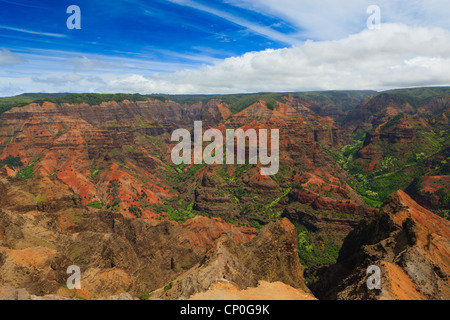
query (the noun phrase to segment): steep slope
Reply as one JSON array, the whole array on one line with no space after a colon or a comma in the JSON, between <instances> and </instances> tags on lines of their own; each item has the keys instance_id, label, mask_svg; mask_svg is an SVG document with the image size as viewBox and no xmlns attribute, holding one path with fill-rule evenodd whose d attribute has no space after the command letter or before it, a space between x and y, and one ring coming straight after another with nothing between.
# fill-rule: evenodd
<instances>
[{"instance_id":1,"label":"steep slope","mask_svg":"<svg viewBox=\"0 0 450 320\"><path fill-rule=\"evenodd\" d=\"M203 292L211 288L216 283L221 282L230 283L241 290L257 286L259 281L274 282L279 281L299 289L305 293L310 293L303 281L303 267L299 264L296 242L296 228L286 219L267 225L258 235L248 242L240 244L225 234L215 242L214 246L210 249L201 262L172 282L168 287L162 288L151 293L151 297L171 300L188 298L195 294Z\"/></svg>"},{"instance_id":2,"label":"steep slope","mask_svg":"<svg viewBox=\"0 0 450 320\"><path fill-rule=\"evenodd\" d=\"M448 220L450 219L449 212L450 214L450 175L444 175L440 176L425 176L420 178L416 178L404 191L422 206L429 209Z\"/></svg>"},{"instance_id":3,"label":"steep slope","mask_svg":"<svg viewBox=\"0 0 450 320\"><path fill-rule=\"evenodd\" d=\"M420 206L402 191L398 191L389 197L382 208L381 215L371 223L363 223L348 235L341 250L337 264L330 267L326 270L319 270L320 279L312 291L320 298L331 299L419 299L448 300L450 296L450 286L448 280L448 276L450 272L450 223ZM370 265L378 266L381 270L381 290L368 290L366 283L368 276L366 272Z\"/></svg>"},{"instance_id":4,"label":"steep slope","mask_svg":"<svg viewBox=\"0 0 450 320\"><path fill-rule=\"evenodd\" d=\"M399 189L405 190L416 179L421 179L429 182L431 176L436 176L436 180L442 180L443 192L448 192L446 180L449 173L448 169L449 147L449 127L438 123L433 119L425 118L418 115L411 115L401 114L380 125L374 131L368 132L362 145L345 163L346 169L358 179L357 191L367 199L375 203L382 203L389 194ZM431 188L427 190L434 192L440 190ZM429 206L426 207L434 210L439 208ZM422 205L428 205L423 200ZM421 201L419 197L415 200ZM445 206L440 208L445 209Z\"/></svg>"},{"instance_id":5,"label":"steep slope","mask_svg":"<svg viewBox=\"0 0 450 320\"><path fill-rule=\"evenodd\" d=\"M154 290L172 280L201 261L205 254L222 234L227 233L230 238L237 243L250 241L256 234L256 229L232 225L216 218L197 217L182 224L175 225L168 222L124 217L120 214L90 209L82 204L80 196L73 193L63 183L42 178L44 181L33 181L7 177L3 169L0 178L0 189L3 202L0 211L0 286L11 286L17 288L25 288L31 294L40 296L50 294L63 295L68 289L64 288L68 276L66 272L68 265L78 265L82 271L82 289L75 292L80 296L86 298L104 297L127 292L136 296L150 290ZM33 195L41 185L47 185L46 191L53 196L44 199L38 199Z\"/></svg>"},{"instance_id":6,"label":"steep slope","mask_svg":"<svg viewBox=\"0 0 450 320\"><path fill-rule=\"evenodd\" d=\"M58 103L45 102L12 109L1 115L0 140L0 161L6 165L10 175L28 179L35 177L46 177L63 182L82 198L83 204L96 208L111 209L129 217L143 217L149 219L163 219L182 220L198 213L218 215L248 224L265 223L277 217L282 210L281 200L286 201L289 189L299 182L297 177L305 173L324 182L315 185L312 191L321 196L339 195L343 198L363 205L362 200L345 182L353 179L320 147L339 148L346 140L348 135L330 118L317 116L307 109L306 102L292 97L285 97L285 103L276 102L271 110L265 101L260 101L234 115L221 100L216 99L190 104L182 104L168 100L149 99L141 101L104 102L98 105ZM170 158L171 149L175 144L169 141L172 130L180 128L193 129L193 122L202 120L204 129L215 127L224 132L225 128L279 128L281 133L281 165L279 175L272 177L261 177L256 165L238 166L213 166L207 169L202 166L174 166ZM8 161L12 157L24 166L14 166ZM333 192L339 186L346 192ZM339 206L332 206L334 210L340 210ZM225 185L229 188L218 190Z\"/></svg>"},{"instance_id":7,"label":"steep slope","mask_svg":"<svg viewBox=\"0 0 450 320\"><path fill-rule=\"evenodd\" d=\"M444 216L448 216L449 138L449 97L447 88L376 93L370 92L346 92L203 96L154 97L111 95L65 95L6 110L0 117L0 166L3 181L0 185L0 207L4 212L0 226L0 239L6 284L17 288L26 287L31 294L54 293L64 276L63 267L74 261L89 270L85 276L91 284L83 294L87 297L112 296L114 286L121 292L131 291L134 295L161 289L153 295L167 297L187 296L185 287L189 280L198 294L212 286L211 278L199 276L206 272L233 277L238 271L229 273L217 267L228 263L249 276L247 280L236 280L235 287L242 292L262 279L275 280L261 275L268 270L258 270L244 263L249 256L256 261L261 258L247 252L259 250L247 245L259 229L273 228L284 217L296 225L291 240L300 249L294 254L306 268L307 281L314 281L317 267L335 263L345 238L362 220L377 217L380 206L392 192L402 188L422 205ZM217 128L224 134L226 129L280 129L280 167L277 175L261 176L261 165L173 165L170 152L176 143L169 140L174 129L185 128L192 133L194 121L203 121L203 130ZM299 287L285 274L277 274L284 268L275 261L274 273L288 286ZM399 266L387 265L385 269L401 282L410 276L395 273ZM168 293L163 287L176 280L178 289ZM270 244L260 242L258 246L270 248ZM210 258L201 265L207 251ZM107 284L104 290L99 289L102 281ZM152 249L144 239L156 244Z\"/></svg>"},{"instance_id":8,"label":"steep slope","mask_svg":"<svg viewBox=\"0 0 450 320\"><path fill-rule=\"evenodd\" d=\"M97 203L113 206L121 202L123 215L133 216L126 209L132 206L139 206L147 208L149 204L160 203L164 199L172 195L161 172L167 171L164 161L170 154L168 148L170 132L181 126L192 127L194 119L201 119L200 110L204 111L203 120L216 123L218 117L228 117L227 109L216 102L212 101L204 107L197 105L187 109L178 104L156 100L149 100L140 102L104 103L97 106L91 106L86 104L76 105L45 103L41 105L35 104L20 108L15 108L3 114L0 135L2 159L12 156L19 156L27 169L22 177L45 176L62 181L80 195L84 204ZM143 214L152 215L149 210L144 210Z\"/></svg>"},{"instance_id":9,"label":"steep slope","mask_svg":"<svg viewBox=\"0 0 450 320\"><path fill-rule=\"evenodd\" d=\"M82 204L80 196L73 193L61 182L42 178L34 181L8 177L3 169L0 173L0 187L2 203L0 210L0 287L24 288L28 294L49 299L61 297L91 299L127 293L136 296L153 291L170 283L176 284L172 290L163 290L164 298L189 298L192 294L202 292L217 280L226 279L234 283L241 289L256 287L261 280L272 282L280 281L305 293L309 292L303 281L303 269L298 260L296 228L286 219L269 224L258 233L255 229L231 224L217 218L212 219L198 216L183 223L174 225L166 221L128 218L116 213L90 209ZM78 265L82 273L80 290L70 291L65 287L68 276L66 270L69 265ZM39 200L32 195L36 193L36 183L41 186L45 180L50 197ZM2 288L15 296L17 292Z\"/></svg>"},{"instance_id":10,"label":"steep slope","mask_svg":"<svg viewBox=\"0 0 450 320\"><path fill-rule=\"evenodd\" d=\"M337 146L343 138L340 130L331 119L302 115L294 107L281 103L273 110L268 109L265 102L261 101L232 116L225 122L224 127L248 129L263 129L280 128L280 170L277 175L270 177L262 177L255 166L219 166L201 170L194 177L199 183L195 184L196 188L195 206L200 210L217 214L227 210L240 211L247 206L248 213L258 211L250 200L256 196L262 200L267 197L278 198L292 186L299 183L300 172L308 172L310 176L318 177L322 183L316 187L316 191L323 194L329 189L335 188L334 184L347 178L350 179L346 172L334 164L327 154L322 151L320 147L322 143L331 146ZM213 189L218 186L222 187L228 185L235 190L234 185L238 186L238 204L231 201L237 193L222 194L212 197L215 193ZM340 196L362 202L355 193L347 193L343 192ZM268 203L257 201L266 208ZM347 184L341 183L344 188L350 189ZM189 190L193 185L188 181Z\"/></svg>"},{"instance_id":11,"label":"steep slope","mask_svg":"<svg viewBox=\"0 0 450 320\"><path fill-rule=\"evenodd\" d=\"M350 110L344 122L345 126L354 131L371 131L380 125L389 121L400 114L431 116L438 118L443 114L447 113L450 106L450 90L447 86L440 88L423 88L396 90L388 91L372 95L366 98L360 107Z\"/></svg>"}]
</instances>

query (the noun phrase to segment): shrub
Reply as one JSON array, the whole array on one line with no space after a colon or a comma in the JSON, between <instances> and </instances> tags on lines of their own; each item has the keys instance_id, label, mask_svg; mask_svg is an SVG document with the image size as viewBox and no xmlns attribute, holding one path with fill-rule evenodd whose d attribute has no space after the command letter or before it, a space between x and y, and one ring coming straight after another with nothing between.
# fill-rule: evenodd
<instances>
[{"instance_id":1,"label":"shrub","mask_svg":"<svg viewBox=\"0 0 450 320\"><path fill-rule=\"evenodd\" d=\"M130 213L134 215L135 217L140 218L142 215L142 210L138 207L135 205L131 205L128 209Z\"/></svg>"},{"instance_id":2,"label":"shrub","mask_svg":"<svg viewBox=\"0 0 450 320\"><path fill-rule=\"evenodd\" d=\"M3 160L0 161L0 165L6 165L10 168L13 169L17 167L22 167L23 165L20 156L12 157L14 156L8 155L8 157Z\"/></svg>"},{"instance_id":3,"label":"shrub","mask_svg":"<svg viewBox=\"0 0 450 320\"><path fill-rule=\"evenodd\" d=\"M103 205L99 202L96 200L88 204L87 205L87 206L98 209L102 209L103 207Z\"/></svg>"},{"instance_id":4,"label":"shrub","mask_svg":"<svg viewBox=\"0 0 450 320\"><path fill-rule=\"evenodd\" d=\"M143 294L139 296L139 299L142 300L148 300L150 299L150 295L148 294Z\"/></svg>"},{"instance_id":5,"label":"shrub","mask_svg":"<svg viewBox=\"0 0 450 320\"><path fill-rule=\"evenodd\" d=\"M25 168L21 170L17 173L17 177L24 179L32 179L34 176L34 168L35 164L40 160L38 159L34 161L29 165Z\"/></svg>"},{"instance_id":6,"label":"shrub","mask_svg":"<svg viewBox=\"0 0 450 320\"><path fill-rule=\"evenodd\" d=\"M165 292L171 289L173 285L173 284L171 281L169 284L164 287L164 292Z\"/></svg>"}]
</instances>

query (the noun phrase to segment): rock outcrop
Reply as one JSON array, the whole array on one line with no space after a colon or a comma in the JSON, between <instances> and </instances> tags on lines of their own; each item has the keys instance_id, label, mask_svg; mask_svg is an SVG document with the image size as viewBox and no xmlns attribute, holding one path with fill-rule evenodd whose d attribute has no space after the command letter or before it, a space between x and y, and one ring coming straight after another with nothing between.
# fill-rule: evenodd
<instances>
[{"instance_id":1,"label":"rock outcrop","mask_svg":"<svg viewBox=\"0 0 450 320\"><path fill-rule=\"evenodd\" d=\"M227 105L218 99L212 99L204 103L183 104L175 102L149 99L145 101L104 102L99 105L55 103L34 104L9 110L1 115L2 126L0 130L0 160L10 156L19 156L25 166L14 170L7 168L12 177L27 166L27 177L44 177L62 182L80 196L82 204L105 207L120 202L120 212L127 217L139 216L150 219L165 217L164 213L155 211L154 206L163 204L166 199L181 196L187 203L194 202L193 210L227 218L237 218L243 223L251 224L257 221L268 222L267 217L261 217L258 208L254 207L254 198L258 197L257 206L269 206L271 197L278 198L288 188L268 177L261 177L259 167L252 170L239 170L237 166L225 166L225 177L215 169L201 170L190 166L175 175L170 151L176 144L170 140L172 131L181 128L192 130L195 121L202 121L204 130L215 127L224 133L227 128L266 129L278 128L280 132L280 162L285 186L295 180L291 167L300 169L323 178L323 192L334 187L325 180L330 178L342 181L352 179L323 149L321 145L337 150L349 141L347 134L332 118L315 115L307 106L305 101L288 97L285 103L277 103L271 110L265 101L260 101L245 108L240 113L232 114ZM356 192L346 192L346 199L363 203ZM111 183L116 183L117 190L111 195ZM277 204L275 210L282 210L281 206ZM334 206L333 210L340 210L340 206ZM236 191L240 194L237 204ZM243 216L243 211L252 213Z\"/></svg>"},{"instance_id":2,"label":"rock outcrop","mask_svg":"<svg viewBox=\"0 0 450 320\"><path fill-rule=\"evenodd\" d=\"M12 109L0 115L0 294L13 298L48 299L125 299L152 292L152 298L173 299L231 294L238 296L259 296L261 288L279 290L297 298L311 296L304 284L299 257L308 267L307 274L320 280L313 288L319 297L333 299L444 299L448 297L448 222L419 206L400 191L389 198L381 211L366 206L378 207L394 190L404 189L422 205L444 216L448 215L449 163L448 129L449 99L445 90L432 89L423 92L374 94L361 103L368 92L341 98L339 93L297 95L289 95L264 101L251 98L226 103L218 98L180 98L138 101L104 102L97 105L43 102ZM192 133L194 121L203 121L203 130L215 128L224 133L228 129L280 129L279 173L273 176L261 176L261 164L228 165L174 165L170 153L177 142L171 141L171 132L182 127ZM366 269L369 264L379 265L384 275L382 291L366 291ZM64 288L68 265L78 265L82 271L82 289L73 291ZM336 266L315 266L334 262L342 244L341 254ZM307 251L298 253L297 246Z\"/></svg>"},{"instance_id":3,"label":"rock outcrop","mask_svg":"<svg viewBox=\"0 0 450 320\"><path fill-rule=\"evenodd\" d=\"M1 184L8 196L8 202L0 207L0 286L11 286L15 288L25 288L31 295L42 296L55 295L60 296L68 278L67 269L70 265L77 265L81 270L82 289L75 291L77 295L87 299L110 296L122 293L129 293L135 296L158 288L191 268L202 260L206 252L212 248L215 241L225 234L236 243L248 242L256 236L256 230L227 223L218 218L195 217L182 224L172 224L167 221L151 221L146 219L126 218L119 214L98 210L90 211L64 184L56 182L49 183L48 188L53 188L52 197L37 203L33 195L36 181L22 180L0 176Z\"/></svg>"},{"instance_id":4,"label":"rock outcrop","mask_svg":"<svg viewBox=\"0 0 450 320\"><path fill-rule=\"evenodd\" d=\"M259 234L249 242L239 244L226 233L221 236L198 264L164 287L151 293L152 298L163 299L185 299L210 289L217 283L230 283L241 291L250 288L256 288L261 280L268 282L274 282L279 281L285 284L299 289L308 295L309 291L304 284L303 277L303 268L299 262L296 242L297 238L295 227L286 219L270 224L261 230Z\"/></svg>"},{"instance_id":5,"label":"rock outcrop","mask_svg":"<svg viewBox=\"0 0 450 320\"><path fill-rule=\"evenodd\" d=\"M119 214L105 211L89 211L63 183L53 182L47 187L55 189L50 199L37 203L31 195L35 186L33 182L0 176L2 187L8 195L8 202L0 208L0 286L16 288L4 289L4 295L16 299L100 299L127 293L135 297L173 283L172 289L164 291L163 298L188 298L193 294L205 291L217 280L227 279L241 289L256 287L261 280L272 282L279 281L308 293L303 281L303 269L298 260L296 228L286 219L269 224L259 232L252 228L230 224L220 219L198 216L179 224L162 221L157 222L145 219L127 218ZM68 278L67 267L75 265L81 269L81 289L70 291L65 286ZM17 288L25 288L29 296L22 291Z\"/></svg>"},{"instance_id":6,"label":"rock outcrop","mask_svg":"<svg viewBox=\"0 0 450 320\"><path fill-rule=\"evenodd\" d=\"M365 299L399 299L448 300L450 296L449 276L450 272L450 222L421 207L402 191L398 191L389 197L382 208L381 215L371 223L363 223L348 235L341 250L337 264L318 272L320 279L313 289L316 296L323 299L340 299L344 300ZM372 265L379 267L381 271L381 289L369 290L366 283L368 279L367 268Z\"/></svg>"}]
</instances>

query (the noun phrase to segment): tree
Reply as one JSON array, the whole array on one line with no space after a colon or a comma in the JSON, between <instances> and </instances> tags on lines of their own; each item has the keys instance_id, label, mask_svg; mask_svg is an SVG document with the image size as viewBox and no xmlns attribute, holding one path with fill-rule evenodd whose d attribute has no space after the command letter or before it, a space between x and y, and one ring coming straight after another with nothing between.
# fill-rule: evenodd
<instances>
[{"instance_id":1,"label":"tree","mask_svg":"<svg viewBox=\"0 0 450 320\"><path fill-rule=\"evenodd\" d=\"M128 210L130 210L128 211L136 217L139 218L142 216L142 210L138 207L135 205L131 205Z\"/></svg>"},{"instance_id":2,"label":"tree","mask_svg":"<svg viewBox=\"0 0 450 320\"><path fill-rule=\"evenodd\" d=\"M5 159L0 161L0 165L7 165L8 167L12 169L23 166L20 156L12 157L14 156L8 155Z\"/></svg>"},{"instance_id":3,"label":"tree","mask_svg":"<svg viewBox=\"0 0 450 320\"><path fill-rule=\"evenodd\" d=\"M113 209L119 205L121 201L119 197L120 188L121 184L119 180L115 179L110 181L109 182L107 189L107 198L109 202L108 206L106 207L110 208L109 207L113 208Z\"/></svg>"}]
</instances>

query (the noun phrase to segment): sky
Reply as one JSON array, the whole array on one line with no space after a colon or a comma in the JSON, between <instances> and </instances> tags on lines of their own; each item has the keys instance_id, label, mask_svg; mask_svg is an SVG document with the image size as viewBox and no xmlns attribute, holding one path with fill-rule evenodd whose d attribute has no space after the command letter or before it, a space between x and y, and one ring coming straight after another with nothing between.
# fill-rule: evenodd
<instances>
[{"instance_id":1,"label":"sky","mask_svg":"<svg viewBox=\"0 0 450 320\"><path fill-rule=\"evenodd\" d=\"M14 0L0 0L0 96L11 96L29 92L119 93L210 94L328 90L386 90L395 88L450 85L450 1L446 0L223 0ZM380 14L379 28L373 28L373 11L368 11L369 6L378 6ZM79 20L72 20L74 12L66 9L75 4L80 10ZM68 21L79 22L81 29L68 29Z\"/></svg>"}]
</instances>

